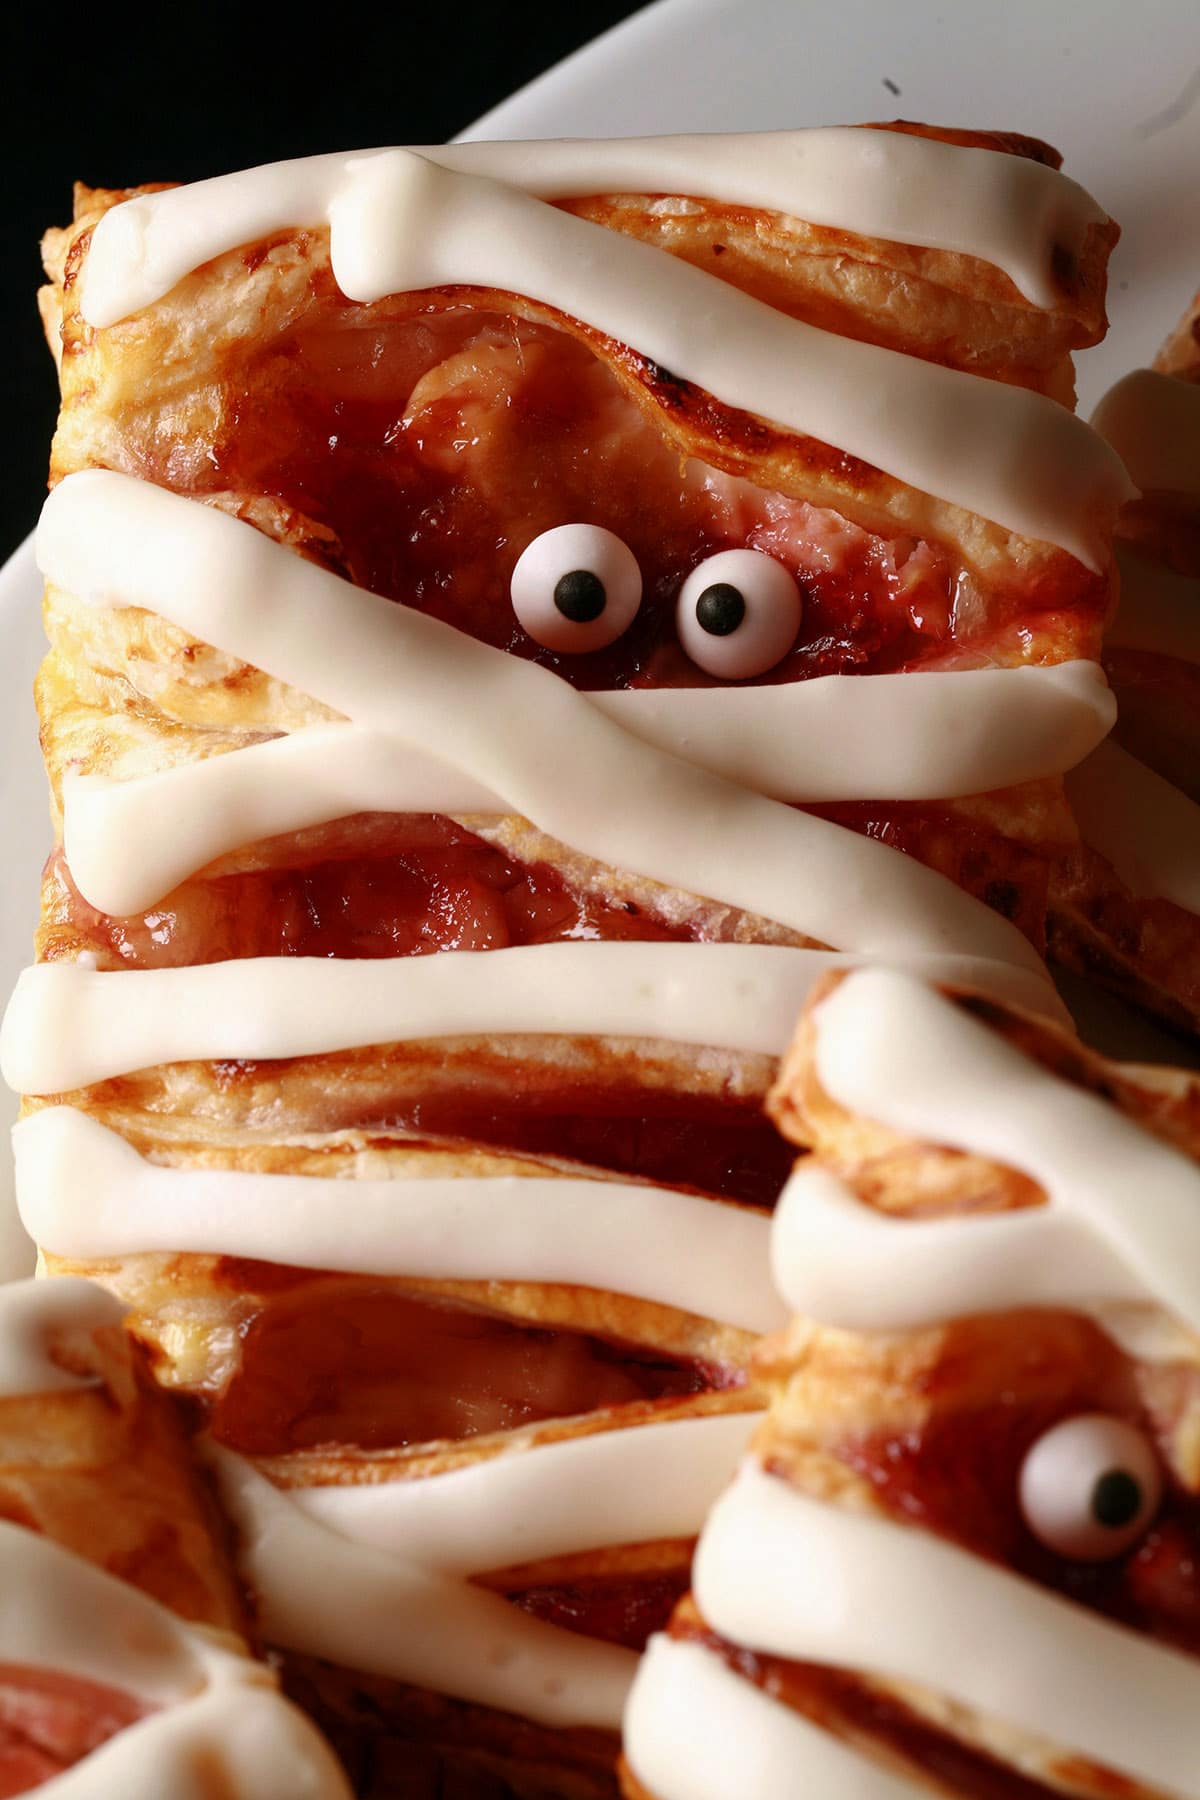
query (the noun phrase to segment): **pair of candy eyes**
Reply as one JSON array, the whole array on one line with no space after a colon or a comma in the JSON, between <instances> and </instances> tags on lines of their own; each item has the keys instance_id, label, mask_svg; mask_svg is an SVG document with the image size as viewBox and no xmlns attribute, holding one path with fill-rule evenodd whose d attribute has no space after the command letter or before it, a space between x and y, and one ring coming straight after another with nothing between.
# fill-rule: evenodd
<instances>
[{"instance_id":1,"label":"pair of candy eyes","mask_svg":"<svg viewBox=\"0 0 1200 1800\"><path fill-rule=\"evenodd\" d=\"M635 619L642 599L642 578L636 559L621 539L602 527L568 523L535 538L517 561L511 580L512 605L521 626L536 642L554 651L575 654L603 649L623 634ZM796 639L802 610L799 588L793 576L775 559L754 550L734 549L708 556L684 581L677 604L677 633L689 658L708 673L728 679L746 679L766 672L784 657Z\"/></svg>"},{"instance_id":2,"label":"pair of candy eyes","mask_svg":"<svg viewBox=\"0 0 1200 1800\"><path fill-rule=\"evenodd\" d=\"M1022 1514L1031 1532L1045 1547L1073 1561L1100 1562L1123 1554L1143 1535L1157 1512L1162 1496L1162 1476L1158 1456L1146 1437L1127 1422L1108 1415L1092 1413L1067 1418L1038 1438L1027 1452L1019 1474L1018 1493Z\"/></svg>"}]
</instances>

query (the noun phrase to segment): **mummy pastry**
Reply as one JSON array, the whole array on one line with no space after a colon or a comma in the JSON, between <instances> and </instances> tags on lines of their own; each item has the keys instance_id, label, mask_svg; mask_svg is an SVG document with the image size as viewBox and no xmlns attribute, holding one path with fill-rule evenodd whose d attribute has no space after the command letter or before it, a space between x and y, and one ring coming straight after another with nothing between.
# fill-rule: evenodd
<instances>
[{"instance_id":1,"label":"mummy pastry","mask_svg":"<svg viewBox=\"0 0 1200 1800\"><path fill-rule=\"evenodd\" d=\"M1117 457L1070 412L1070 352L1102 334L1104 263L1116 229L1033 143L919 130L388 151L284 165L178 191L83 194L74 227L49 237L45 313L61 352L63 404L39 546L51 647L38 689L61 844L46 875L38 964L24 975L3 1030L5 1074L30 1100L17 1137L22 1212L53 1270L92 1273L127 1302L161 1379L204 1409L266 1635L313 1706L379 1775L391 1756L536 1793L611 1794L617 1730L637 1651L685 1587L691 1539L748 1442L761 1402L749 1352L784 1316L767 1274L767 1219L788 1159L759 1109L801 1002L819 976L871 954L1055 1013L1041 957L1048 864L1073 833L1060 779L1109 729L1113 705L1096 659L1111 598L1110 526L1127 488Z\"/></svg>"},{"instance_id":2,"label":"mummy pastry","mask_svg":"<svg viewBox=\"0 0 1200 1800\"><path fill-rule=\"evenodd\" d=\"M270 1671L247 1655L241 1599L222 1555L213 1503L191 1468L184 1436L121 1324L122 1307L104 1290L82 1281L23 1282L0 1289L0 1790L9 1796L36 1790L50 1800L293 1800L349 1800L349 1789L328 1750L299 1711L282 1700Z\"/></svg>"},{"instance_id":3,"label":"mummy pastry","mask_svg":"<svg viewBox=\"0 0 1200 1800\"><path fill-rule=\"evenodd\" d=\"M981 1796L1195 1797L1200 1791L1194 1728L1200 1696L1200 1458L1200 1205L1194 1077L1105 1063L1055 1028L971 996L941 994L899 971L865 970L829 980L805 1016L772 1100L782 1130L818 1153L798 1164L775 1214L772 1265L797 1319L760 1351L773 1388L769 1418L701 1536L690 1599L650 1647L626 1714L627 1793L636 1800L725 1800L725 1796Z\"/></svg>"},{"instance_id":4,"label":"mummy pastry","mask_svg":"<svg viewBox=\"0 0 1200 1800\"><path fill-rule=\"evenodd\" d=\"M1104 663L1120 707L1114 736L1069 774L1066 788L1084 843L1065 856L1051 879L1050 936L1055 956L1193 1032L1200 1014L1200 767L1200 469L1200 356L1192 330L1195 306L1162 351L1157 368L1134 371L1105 395L1092 421L1124 458L1141 496L1124 509L1119 527L1120 607L1106 640Z\"/></svg>"}]
</instances>

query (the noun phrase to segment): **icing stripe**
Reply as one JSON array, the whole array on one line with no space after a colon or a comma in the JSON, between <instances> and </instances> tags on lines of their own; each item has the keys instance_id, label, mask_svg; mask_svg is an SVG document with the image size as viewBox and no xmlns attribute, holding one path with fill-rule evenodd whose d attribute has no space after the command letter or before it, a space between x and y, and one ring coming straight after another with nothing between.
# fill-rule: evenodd
<instances>
[{"instance_id":1,"label":"icing stripe","mask_svg":"<svg viewBox=\"0 0 1200 1800\"><path fill-rule=\"evenodd\" d=\"M353 1543L314 1520L237 1456L220 1450L214 1454L224 1502L241 1534L243 1574L258 1600L258 1619L270 1643L315 1655L344 1667L405 1682L450 1697L489 1705L556 1728L587 1725L617 1729L637 1659L632 1652L549 1625L525 1613L497 1595L456 1578L436 1575L373 1547Z\"/></svg>"},{"instance_id":2,"label":"icing stripe","mask_svg":"<svg viewBox=\"0 0 1200 1800\"><path fill-rule=\"evenodd\" d=\"M1101 1289L1096 1300L1147 1294L1191 1328L1200 1327L1200 1172L1189 1158L1134 1124L1109 1103L1058 1078L921 982L892 970L856 970L816 1011L815 1067L826 1092L845 1108L913 1139L988 1157L1026 1173L1047 1192L1048 1207L1096 1242L1087 1271L1107 1284L1113 1258L1126 1271L1116 1296ZM953 1316L980 1305L985 1274L978 1257L957 1269L944 1265L944 1306ZM963 1220L963 1246L1012 1245L1038 1228L1031 1221L1003 1233L998 1219ZM998 1303L1012 1302L1012 1264L1000 1258L989 1264ZM908 1222L896 1227L931 1245L950 1235L943 1225ZM1044 1273L1030 1272L1030 1300L1044 1296ZM1083 1268L1061 1275L1066 1296L1073 1296ZM1064 1236L1054 1219L1043 1253ZM787 1288L805 1277L784 1271ZM777 1273L789 1239L780 1239ZM889 1270L882 1277L895 1293Z\"/></svg>"},{"instance_id":3,"label":"icing stripe","mask_svg":"<svg viewBox=\"0 0 1200 1800\"><path fill-rule=\"evenodd\" d=\"M839 448L902 481L1029 538L1055 544L1097 571L1107 555L1102 515L1133 492L1120 460L1100 437L1060 403L1025 388L986 379L806 324L654 246L562 211L507 185L447 168L404 149L359 156L320 210L330 227L331 270L346 297L366 304L391 294L465 286L525 296L595 330L735 408ZM97 318L110 312L88 288Z\"/></svg>"},{"instance_id":4,"label":"icing stripe","mask_svg":"<svg viewBox=\"0 0 1200 1800\"><path fill-rule=\"evenodd\" d=\"M523 1033L657 1039L775 1056L783 1052L805 996L822 974L851 962L845 956L766 945L588 941L388 959L260 958L158 970L97 971L77 963L50 962L23 970L0 1028L0 1069L11 1088L26 1094L62 1093L133 1071L182 1060L291 1058L436 1037ZM931 977L964 982L1044 1005L1053 1001L1052 991L1024 971L953 957L926 959Z\"/></svg>"},{"instance_id":5,"label":"icing stripe","mask_svg":"<svg viewBox=\"0 0 1200 1800\"><path fill-rule=\"evenodd\" d=\"M785 1186L773 1219L772 1264L776 1284L795 1311L822 1324L853 1331L903 1331L977 1313L1036 1306L1064 1306L1146 1301L1147 1289L1086 1222L1047 1206L998 1215L918 1219L889 1216L862 1202L832 1172L820 1166L801 1164Z\"/></svg>"},{"instance_id":6,"label":"icing stripe","mask_svg":"<svg viewBox=\"0 0 1200 1800\"><path fill-rule=\"evenodd\" d=\"M1168 492L1200 498L1200 386L1148 369L1138 369L1123 377L1103 396L1092 416L1092 426L1117 451L1138 489L1148 492Z\"/></svg>"},{"instance_id":7,"label":"icing stripe","mask_svg":"<svg viewBox=\"0 0 1200 1800\"><path fill-rule=\"evenodd\" d=\"M657 1800L729 1800L736 1795L761 1800L928 1800L930 1790L888 1770L830 1735L732 1670L716 1652L699 1643L658 1635L651 1637L631 1691L624 1718L624 1757L637 1780Z\"/></svg>"},{"instance_id":8,"label":"icing stripe","mask_svg":"<svg viewBox=\"0 0 1200 1800\"><path fill-rule=\"evenodd\" d=\"M378 1483L290 1490L290 1502L343 1537L421 1564L440 1573L479 1574L564 1555L695 1536L765 1415L741 1412L687 1417L522 1447L437 1475Z\"/></svg>"},{"instance_id":9,"label":"icing stripe","mask_svg":"<svg viewBox=\"0 0 1200 1800\"><path fill-rule=\"evenodd\" d=\"M1105 742L1066 777L1066 794L1085 842L1105 857L1134 896L1164 899L1194 914L1200 914L1200 806L1162 777L1112 742Z\"/></svg>"},{"instance_id":10,"label":"icing stripe","mask_svg":"<svg viewBox=\"0 0 1200 1800\"><path fill-rule=\"evenodd\" d=\"M913 1682L1146 1783L1192 1800L1200 1796L1195 1724L1200 1696L1200 1669L1192 1658L1126 1629L919 1528L814 1500L749 1461L709 1517L696 1557L693 1580L698 1606L717 1631L739 1643L778 1655Z\"/></svg>"},{"instance_id":11,"label":"icing stripe","mask_svg":"<svg viewBox=\"0 0 1200 1800\"><path fill-rule=\"evenodd\" d=\"M798 217L809 223L977 257L1003 269L1028 301L1048 309L1056 303L1053 258L1061 245L1078 255L1091 225L1106 221L1095 201L1071 179L1030 159L870 129L838 127L796 131L600 140L557 140L414 147L417 153L447 169L506 181L544 200L619 192L703 197ZM106 326L164 296L188 271L221 254L290 226L313 226L323 220L360 165L385 151L320 156L269 165L126 201L97 224L84 272L83 314L95 326Z\"/></svg>"},{"instance_id":12,"label":"icing stripe","mask_svg":"<svg viewBox=\"0 0 1200 1800\"><path fill-rule=\"evenodd\" d=\"M650 1185L560 1177L366 1178L348 1159L352 1184L320 1177L161 1166L144 1159L116 1133L72 1108L55 1106L26 1118L13 1130L18 1203L25 1228L43 1248L76 1261L156 1251L221 1254L273 1261L284 1244L289 1265L412 1278L564 1283L623 1293L754 1331L772 1330L786 1322L767 1273L768 1220L752 1210Z\"/></svg>"},{"instance_id":13,"label":"icing stripe","mask_svg":"<svg viewBox=\"0 0 1200 1800\"><path fill-rule=\"evenodd\" d=\"M126 1310L110 1293L83 1279L66 1278L52 1282L29 1279L0 1285L0 1397L34 1395L96 1385L98 1377L77 1375L59 1366L49 1355L49 1341L61 1333L85 1334L121 1322Z\"/></svg>"},{"instance_id":14,"label":"icing stripe","mask_svg":"<svg viewBox=\"0 0 1200 1800\"><path fill-rule=\"evenodd\" d=\"M1200 663L1200 578L1181 575L1136 553L1128 545L1117 545L1117 556L1120 573L1120 604L1107 638L1108 645L1175 657L1191 663Z\"/></svg>"},{"instance_id":15,"label":"icing stripe","mask_svg":"<svg viewBox=\"0 0 1200 1800\"><path fill-rule=\"evenodd\" d=\"M334 722L124 781L68 774L63 781L63 838L67 862L77 890L97 909L120 917L147 909L207 863L243 846L366 811L465 814L502 812L504 806L494 792L388 733ZM142 846L136 859L127 855L130 842Z\"/></svg>"},{"instance_id":16,"label":"icing stripe","mask_svg":"<svg viewBox=\"0 0 1200 1800\"><path fill-rule=\"evenodd\" d=\"M1056 666L870 676L830 676L762 689L616 690L583 696L639 739L770 797L788 802L944 798L987 792L1063 771L1077 764L1111 729L1117 710L1098 664L1079 660ZM508 799L385 732L332 723L126 781L68 775L64 782L64 842L72 879L89 903L116 916L143 910L211 861L247 844L364 811L471 813L506 811ZM143 847L135 860L124 851L130 841Z\"/></svg>"},{"instance_id":17,"label":"icing stripe","mask_svg":"<svg viewBox=\"0 0 1200 1800\"><path fill-rule=\"evenodd\" d=\"M127 476L91 470L67 477L47 500L38 532L38 564L51 581L76 593L138 605L317 698L360 724L400 734L474 781L506 793L512 806L550 835L608 863L776 920L818 941L887 958L917 950L960 951L1041 969L1036 953L1013 925L901 852L737 787L637 740L547 670L486 646L437 621L342 581L234 519Z\"/></svg>"},{"instance_id":18,"label":"icing stripe","mask_svg":"<svg viewBox=\"0 0 1200 1800\"><path fill-rule=\"evenodd\" d=\"M330 1752L305 1718L279 1695L269 1669L227 1649L215 1634L187 1625L145 1595L34 1532L3 1521L0 1525L0 1660L73 1675L115 1687L158 1709L122 1730L73 1767L37 1788L45 1800L192 1800L212 1800L217 1791L228 1800L349 1800L349 1789Z\"/></svg>"}]
</instances>

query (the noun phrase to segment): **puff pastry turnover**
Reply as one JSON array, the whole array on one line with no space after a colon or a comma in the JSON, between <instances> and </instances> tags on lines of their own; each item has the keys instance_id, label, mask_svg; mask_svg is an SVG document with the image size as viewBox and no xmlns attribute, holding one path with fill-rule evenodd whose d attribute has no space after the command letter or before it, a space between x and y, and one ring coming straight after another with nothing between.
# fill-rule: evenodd
<instances>
[{"instance_id":1,"label":"puff pastry turnover","mask_svg":"<svg viewBox=\"0 0 1200 1800\"><path fill-rule=\"evenodd\" d=\"M1111 527L1127 486L1116 457L1071 411L1070 352L1102 335L1104 268L1116 227L1028 140L900 128L587 145L495 145L324 158L188 189L79 194L74 226L48 236L44 314L60 355L63 404L39 546L51 646L38 691L60 845L46 872L37 966L25 974L5 1026L5 1072L31 1099L17 1137L23 1212L53 1271L89 1272L127 1302L161 1380L203 1408L268 1641L352 1756L363 1792L497 1780L520 1794L611 1794L617 1729L637 1652L684 1591L691 1542L762 1410L752 1344L783 1320L766 1271L767 1216L790 1159L759 1111L801 1000L826 970L874 954L1055 1012L1041 958L1050 866L1076 838L1061 776L1105 735L1113 710L1097 659L1112 596Z\"/></svg>"},{"instance_id":2,"label":"puff pastry turnover","mask_svg":"<svg viewBox=\"0 0 1200 1800\"><path fill-rule=\"evenodd\" d=\"M1195 1581L1200 1534L1197 1080L1189 1074L1108 1064L1055 1027L964 993L939 993L899 972L866 970L832 978L807 1010L771 1102L783 1132L817 1154L799 1163L776 1213L773 1266L797 1316L788 1331L762 1343L759 1366L771 1382L771 1410L747 1460L704 1528L690 1597L649 1651L626 1717L627 1794L638 1799L817 1792L829 1796L1159 1796L1196 1793L1194 1723L1200 1691L1200 1610Z\"/></svg>"}]
</instances>

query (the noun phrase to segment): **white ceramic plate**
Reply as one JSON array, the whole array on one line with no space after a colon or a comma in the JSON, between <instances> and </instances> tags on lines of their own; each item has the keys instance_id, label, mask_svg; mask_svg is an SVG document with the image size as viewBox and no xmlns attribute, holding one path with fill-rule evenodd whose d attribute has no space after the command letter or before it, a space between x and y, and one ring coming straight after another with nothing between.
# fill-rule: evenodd
<instances>
[{"instance_id":1,"label":"white ceramic plate","mask_svg":"<svg viewBox=\"0 0 1200 1800\"><path fill-rule=\"evenodd\" d=\"M466 137L608 136L657 132L770 128L898 117L1016 130L1047 138L1063 151L1068 167L1122 223L1125 231L1112 265L1111 333L1104 346L1080 359L1080 393L1086 409L1122 371L1148 359L1200 280L1200 9L1190 0L1021 0L780 0L661 0L556 67L475 124ZM0 573L0 793L6 854L0 901L0 992L7 992L28 955L36 908L37 871L50 843L30 690L40 650L37 577L27 543ZM1085 996L1089 1034L1135 1055L1171 1054L1164 1040ZM13 1217L8 1159L0 1156L0 1276L23 1272L30 1255ZM15 1116L15 1102L0 1098L0 1126Z\"/></svg>"}]
</instances>

